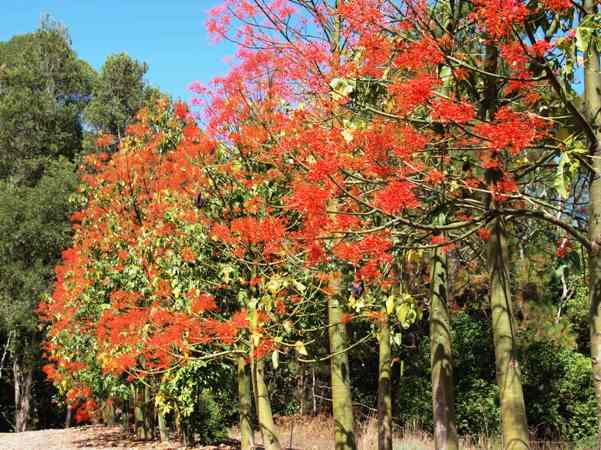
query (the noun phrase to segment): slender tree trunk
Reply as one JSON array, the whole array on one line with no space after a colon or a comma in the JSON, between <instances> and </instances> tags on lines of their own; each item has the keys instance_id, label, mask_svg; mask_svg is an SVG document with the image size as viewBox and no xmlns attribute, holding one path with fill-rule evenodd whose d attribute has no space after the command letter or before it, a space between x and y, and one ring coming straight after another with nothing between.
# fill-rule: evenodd
<instances>
[{"instance_id":1,"label":"slender tree trunk","mask_svg":"<svg viewBox=\"0 0 601 450\"><path fill-rule=\"evenodd\" d=\"M159 410L157 414L158 418L158 422L160 441L162 442L166 442L169 440L169 436L165 413L163 411Z\"/></svg>"},{"instance_id":2,"label":"slender tree trunk","mask_svg":"<svg viewBox=\"0 0 601 450\"><path fill-rule=\"evenodd\" d=\"M489 250L488 261L490 277L490 292L497 378L500 394L504 450L529 450L529 438L526 414L522 388L520 370L517 358L509 282L508 255L504 226L500 218L496 218L491 224L491 235L489 241Z\"/></svg>"},{"instance_id":3,"label":"slender tree trunk","mask_svg":"<svg viewBox=\"0 0 601 450\"><path fill-rule=\"evenodd\" d=\"M189 416L182 419L182 430L184 446L186 447L192 447L195 445L194 436L191 425Z\"/></svg>"},{"instance_id":4,"label":"slender tree trunk","mask_svg":"<svg viewBox=\"0 0 601 450\"><path fill-rule=\"evenodd\" d=\"M517 360L509 278L508 253L504 225L501 218L497 217L490 224L491 234L488 245L488 267L490 279L490 296L492 315L492 327L495 352L496 374L500 394L503 446L503 450L520 450L529 449L529 438L519 365ZM499 84L495 77L487 77L485 83L485 90L480 113L482 119L489 120L495 115L499 101ZM487 44L484 68L488 73L496 73L498 69L498 59L499 53L495 43ZM495 172L490 170L486 174L487 179L494 180ZM490 207L493 211L496 206L494 199L490 197Z\"/></svg>"},{"instance_id":5,"label":"slender tree trunk","mask_svg":"<svg viewBox=\"0 0 601 450\"><path fill-rule=\"evenodd\" d=\"M130 396L126 399L122 400L122 414L121 421L122 427L128 434L130 431L130 409L132 401L131 398L131 388L130 391Z\"/></svg>"},{"instance_id":6,"label":"slender tree trunk","mask_svg":"<svg viewBox=\"0 0 601 450\"><path fill-rule=\"evenodd\" d=\"M13 368L14 384L15 406L15 432L24 432L29 428L30 418L31 399L32 394L33 370L31 361L20 351L14 355Z\"/></svg>"},{"instance_id":7,"label":"slender tree trunk","mask_svg":"<svg viewBox=\"0 0 601 450\"><path fill-rule=\"evenodd\" d=\"M328 299L328 324L330 351L331 381L333 415L335 422L335 450L356 450L356 441L353 429L353 415L349 365L346 351L347 337L346 325L342 321L343 311L339 299L341 291L340 286L340 275L330 283L331 294Z\"/></svg>"},{"instance_id":8,"label":"slender tree trunk","mask_svg":"<svg viewBox=\"0 0 601 450\"><path fill-rule=\"evenodd\" d=\"M241 450L251 450L254 446L252 419L252 400L250 374L250 369L244 358L240 357L238 360L237 374L238 382L239 404L240 410L240 423L241 445Z\"/></svg>"},{"instance_id":9,"label":"slender tree trunk","mask_svg":"<svg viewBox=\"0 0 601 450\"><path fill-rule=\"evenodd\" d=\"M316 378L315 367L312 367L312 385L311 389L312 405L312 415L315 416L317 415L317 408L316 387Z\"/></svg>"},{"instance_id":10,"label":"slender tree trunk","mask_svg":"<svg viewBox=\"0 0 601 450\"><path fill-rule=\"evenodd\" d=\"M592 39L584 63L584 96L585 114L595 130L595 138L589 137L590 152L592 157L590 161L594 171L591 178L589 197L589 239L593 244L589 254L589 285L590 307L589 318L593 383L597 403L598 441L597 448L601 450L601 256L600 252L601 238L601 135L599 128L601 124L599 114L601 107L601 89L600 60L594 39ZM597 9L595 0L585 0L584 5L587 14L595 14Z\"/></svg>"},{"instance_id":11,"label":"slender tree trunk","mask_svg":"<svg viewBox=\"0 0 601 450\"><path fill-rule=\"evenodd\" d=\"M298 373L297 388L297 397L299 404L299 415L302 416L307 415L307 382L306 369L304 365L300 364L297 373Z\"/></svg>"},{"instance_id":12,"label":"slender tree trunk","mask_svg":"<svg viewBox=\"0 0 601 450\"><path fill-rule=\"evenodd\" d=\"M277 431L275 427L268 391L264 375L264 359L255 358L255 348L261 336L256 333L257 321L256 309L252 303L249 307L249 312L251 337L250 341L251 367L251 373L257 416L265 450L281 450L281 446L277 436ZM254 272L251 277L254 277Z\"/></svg>"},{"instance_id":13,"label":"slender tree trunk","mask_svg":"<svg viewBox=\"0 0 601 450\"><path fill-rule=\"evenodd\" d=\"M258 400L257 409L259 425L263 439L263 445L266 450L281 450L281 446L279 441L277 435L272 413L271 405L265 380L264 373L264 359L256 359L255 363L257 395Z\"/></svg>"},{"instance_id":14,"label":"slender tree trunk","mask_svg":"<svg viewBox=\"0 0 601 450\"><path fill-rule=\"evenodd\" d=\"M66 410L65 424L65 428L69 428L71 427L72 415L72 406L69 404L68 403Z\"/></svg>"},{"instance_id":15,"label":"slender tree trunk","mask_svg":"<svg viewBox=\"0 0 601 450\"><path fill-rule=\"evenodd\" d=\"M178 439L183 439L184 437L183 427L182 420L182 416L180 410L176 404L175 413L175 432Z\"/></svg>"},{"instance_id":16,"label":"slender tree trunk","mask_svg":"<svg viewBox=\"0 0 601 450\"><path fill-rule=\"evenodd\" d=\"M115 410L113 402L110 400L108 400L103 403L103 420L106 426L114 426L115 422Z\"/></svg>"},{"instance_id":17,"label":"slender tree trunk","mask_svg":"<svg viewBox=\"0 0 601 450\"><path fill-rule=\"evenodd\" d=\"M154 440L154 413L153 396L150 387L145 385L143 389L144 395L144 424L145 436L146 440Z\"/></svg>"},{"instance_id":18,"label":"slender tree trunk","mask_svg":"<svg viewBox=\"0 0 601 450\"><path fill-rule=\"evenodd\" d=\"M448 258L443 249L437 248L434 253L432 262L431 283L432 294L430 308L430 340L432 379L432 396L435 446L436 450L458 450L458 439L455 421L455 400L452 353L452 340L448 307Z\"/></svg>"},{"instance_id":19,"label":"slender tree trunk","mask_svg":"<svg viewBox=\"0 0 601 450\"><path fill-rule=\"evenodd\" d=\"M166 419L166 415L162 409L158 408L157 417L158 415L158 421L159 433L161 442L167 442L169 439L169 435L167 423Z\"/></svg>"},{"instance_id":20,"label":"slender tree trunk","mask_svg":"<svg viewBox=\"0 0 601 450\"><path fill-rule=\"evenodd\" d=\"M379 331L378 335L379 347L379 364L378 387L378 450L392 450L392 412L391 389L391 374L392 358L391 359L390 325L385 306L382 310L383 316L379 323Z\"/></svg>"},{"instance_id":21,"label":"slender tree trunk","mask_svg":"<svg viewBox=\"0 0 601 450\"><path fill-rule=\"evenodd\" d=\"M132 397L134 398L134 415L136 435L136 440L146 440L147 438L145 424L145 417L144 392L142 386L132 386L133 393Z\"/></svg>"}]
</instances>

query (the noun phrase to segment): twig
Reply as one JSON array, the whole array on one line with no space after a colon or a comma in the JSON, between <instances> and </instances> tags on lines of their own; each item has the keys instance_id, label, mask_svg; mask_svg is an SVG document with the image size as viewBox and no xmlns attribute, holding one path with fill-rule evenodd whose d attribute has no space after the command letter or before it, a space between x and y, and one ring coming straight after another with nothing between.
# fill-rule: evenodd
<instances>
[{"instance_id":1,"label":"twig","mask_svg":"<svg viewBox=\"0 0 601 450\"><path fill-rule=\"evenodd\" d=\"M11 330L8 335L6 345L5 343L4 351L2 357L0 361L0 381L2 378L2 374L4 367L4 363L8 352L9 344L10 346L11 337L14 333L14 330Z\"/></svg>"}]
</instances>

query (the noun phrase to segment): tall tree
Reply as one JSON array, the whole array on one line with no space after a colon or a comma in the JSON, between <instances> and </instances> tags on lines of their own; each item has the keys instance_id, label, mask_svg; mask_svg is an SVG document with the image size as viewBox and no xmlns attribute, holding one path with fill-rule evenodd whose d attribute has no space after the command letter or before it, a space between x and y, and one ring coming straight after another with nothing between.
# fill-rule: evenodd
<instances>
[{"instance_id":1,"label":"tall tree","mask_svg":"<svg viewBox=\"0 0 601 450\"><path fill-rule=\"evenodd\" d=\"M0 243L0 303L3 313L0 325L5 333L14 336L11 347L15 401L15 429L23 432L29 425L33 383L33 372L39 359L39 338L34 310L40 297L47 289L52 279L52 269L70 238L68 197L75 185L75 169L70 160L81 151L83 129L80 115L89 100L94 72L88 64L79 59L71 47L70 39L64 27L46 17L36 32L18 36L0 44L0 226L2 235Z\"/></svg>"},{"instance_id":2,"label":"tall tree","mask_svg":"<svg viewBox=\"0 0 601 450\"><path fill-rule=\"evenodd\" d=\"M92 99L85 112L85 117L97 131L119 136L123 135L125 128L130 124L138 110L144 105L146 98L153 96L154 89L147 87L143 78L148 69L147 64L135 60L125 53L118 54L109 56L101 68L99 75L94 84Z\"/></svg>"},{"instance_id":3,"label":"tall tree","mask_svg":"<svg viewBox=\"0 0 601 450\"><path fill-rule=\"evenodd\" d=\"M82 129L81 114L90 97L94 71L87 63L77 58L70 45L69 36L62 27L46 20L37 32L17 36L6 42L0 42L0 179L12 177L18 182L26 181L33 182L43 173L43 161L60 156L73 157L81 148Z\"/></svg>"},{"instance_id":4,"label":"tall tree","mask_svg":"<svg viewBox=\"0 0 601 450\"><path fill-rule=\"evenodd\" d=\"M74 166L63 159L46 165L44 174L35 186L16 186L6 180L0 181L0 305L3 312L0 326L15 336L11 348L13 366L15 402L15 431L25 431L29 425L32 395L33 373L40 358L39 339L35 310L38 300L47 289L52 279L54 265L60 256L61 250L67 246L71 234L68 219L70 209L68 199L76 184Z\"/></svg>"}]
</instances>

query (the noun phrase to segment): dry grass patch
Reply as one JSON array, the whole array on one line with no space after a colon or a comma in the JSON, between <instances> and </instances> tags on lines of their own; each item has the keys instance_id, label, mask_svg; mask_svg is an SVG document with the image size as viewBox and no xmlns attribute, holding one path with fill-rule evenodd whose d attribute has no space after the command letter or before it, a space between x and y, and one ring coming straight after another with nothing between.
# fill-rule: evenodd
<instances>
[{"instance_id":1,"label":"dry grass patch","mask_svg":"<svg viewBox=\"0 0 601 450\"><path fill-rule=\"evenodd\" d=\"M302 450L332 450L334 446L334 422L332 417L322 415L314 417L293 416L287 417L280 417L276 419L278 436L283 447L287 449ZM407 426L402 428L396 427L393 439L393 450L434 450L434 444L431 435L414 426ZM377 420L374 416L356 426L358 450L377 450L378 446ZM460 449L465 450L503 450L498 438L486 436L473 436L460 439ZM532 442L531 450L565 450L570 447L564 443ZM256 433L255 444L260 446L261 442L260 433ZM237 430L233 430L233 437L239 437Z\"/></svg>"}]
</instances>

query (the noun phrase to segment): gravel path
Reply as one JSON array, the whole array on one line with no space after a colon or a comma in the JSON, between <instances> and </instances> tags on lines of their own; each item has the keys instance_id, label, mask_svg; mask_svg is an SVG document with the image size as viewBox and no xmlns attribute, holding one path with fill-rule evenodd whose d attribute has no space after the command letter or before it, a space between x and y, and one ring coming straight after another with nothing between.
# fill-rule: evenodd
<instances>
[{"instance_id":1,"label":"gravel path","mask_svg":"<svg viewBox=\"0 0 601 450\"><path fill-rule=\"evenodd\" d=\"M0 450L73 450L77 449L96 450L123 450L127 449L144 450L158 449L163 450L184 449L179 443L139 442L132 441L121 431L120 427L85 426L67 429L57 429L34 431L19 433L0 433Z\"/></svg>"}]
</instances>

